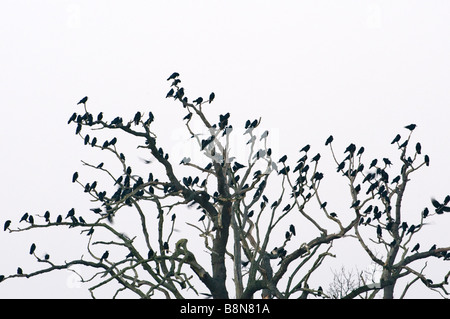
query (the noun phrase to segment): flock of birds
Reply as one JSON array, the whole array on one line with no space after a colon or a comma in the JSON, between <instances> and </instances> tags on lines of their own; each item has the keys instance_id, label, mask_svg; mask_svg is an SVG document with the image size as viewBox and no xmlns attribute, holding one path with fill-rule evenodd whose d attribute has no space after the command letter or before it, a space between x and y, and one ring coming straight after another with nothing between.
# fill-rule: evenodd
<instances>
[{"instance_id":1,"label":"flock of birds","mask_svg":"<svg viewBox=\"0 0 450 319\"><path fill-rule=\"evenodd\" d=\"M107 213L111 210L112 203L121 200L145 182L140 176L132 187L131 184L131 167L127 167L125 176L121 176L116 180L115 185L119 185L118 189L109 199L104 192L96 192L98 199L103 202ZM382 197L387 195L387 191L379 181L374 181L377 175L381 176L380 181L387 183L388 177L385 168L393 165L389 159L383 157L384 168L378 167L378 160L374 158L368 169L376 168L376 173L367 173L362 183L371 182L366 194L378 189L378 194ZM356 145L352 143L344 151L349 155L337 166L337 171L349 176L361 172L364 168L363 163L355 170L350 169L344 172L346 161L355 154L360 157L364 151L364 147L360 147L356 153ZM166 79L173 81L170 90L166 96L181 100L184 106L188 101L183 88L179 88L179 73L175 72ZM292 173L299 172L300 176L297 180L296 186L305 182L305 174L309 171L309 166L306 161L310 145L308 144L299 151L305 154L298 161ZM89 112L83 115L73 114L67 123L77 122L76 134L80 133L83 122L91 125L101 122L104 114L99 113L96 122ZM61 215L56 216L55 224L60 224L67 219L71 220L71 226L87 224L82 216L75 216L75 211L73 207L68 212L65 218ZM450 194L441 202L433 198L431 200L435 213L439 215L450 211ZM232 131L232 126L228 125L229 113L219 116L218 128L225 131ZM200 182L198 177L193 178L189 176L182 179L185 187L204 186L206 181ZM288 156L284 155L276 162L284 167L277 172L286 176L290 170L289 166L285 165ZM207 101L200 96L192 102L197 106L215 100L215 93L211 92ZM35 217L26 212L20 219L19 223L25 222L33 226L35 222ZM251 121L247 120L245 124L245 134L250 132L259 125L258 120ZM397 143L399 149L406 148L409 139L400 144L401 135L397 134L390 144ZM201 150L203 150L214 141L216 136L212 135L201 141ZM285 234L286 241L296 235L295 226L291 224ZM273 248L272 255L282 258L287 254L284 248ZM380 217L382 212L370 205L363 214L374 211L374 220ZM400 226L406 234L414 233L415 225L408 226L405 222ZM97 143L97 138L90 139L88 133L83 142L94 147ZM258 151L255 156L258 158L266 155L271 156L271 149ZM246 166L234 161L232 168L233 174ZM118 138L114 138L103 143L102 149L116 144ZM85 192L90 192L95 190L98 183L94 182L85 186ZM142 114L137 112L131 123L138 125L142 118ZM109 125L123 125L123 119L117 116ZM165 194L176 190L172 185L168 184L163 187ZM316 171L311 180L319 181L323 178L323 174ZM46 211L42 216L37 216L44 218L45 222L50 223L50 212ZM311 158L310 163L317 163L321 157L320 152ZM109 258L109 251L105 251L99 260L100 263ZM4 231L10 230L11 220L6 220L4 224ZM89 97L85 96L76 105L82 104L86 106ZM266 196L262 195L261 209L267 204L268 200ZM143 123L147 125L155 119L150 111L148 120ZM404 127L412 132L417 127L414 123ZM29 253L34 255L37 246L33 243L30 247ZM92 211L97 214L103 214L103 209L93 207ZM417 142L415 149L417 154L421 154L421 145ZM416 244L410 252L418 252L421 244ZM326 139L325 145L331 144L333 140L333 135ZM148 182L158 182L150 172ZM76 182L79 174L75 172L72 177L72 183ZM191 160L185 157L179 164L188 164ZM356 200L349 208L355 208L359 206L360 202ZM377 230L377 236L382 237L382 230L379 224ZM266 138L270 132L266 131L261 135L260 140ZM430 209L426 208L423 212L423 218L427 217ZM425 154L424 159L426 165L429 166L429 157ZM203 170L207 171L213 167L210 162ZM400 182L400 176L393 178L392 183ZM285 212L293 208L289 204L282 210ZM361 223L370 224L370 220L361 219ZM261 175L260 170L254 174L254 179ZM201 193L209 200L211 196L205 192ZM280 203L275 201L271 207L276 208ZM301 190L297 190L292 196L299 196ZM23 274L23 270L19 267L16 274ZM264 187L261 183L257 190L261 192ZM164 242L164 249L169 250L168 243ZM450 259L450 253L446 253L443 258ZM217 191L212 197L216 201L218 197ZM46 253L43 260L48 260L50 256ZM235 175L234 183L238 182L239 176ZM143 195L143 191L136 192L136 196ZM148 257L154 256L154 252L150 250ZM93 234L93 227L88 231L88 235ZM183 119L190 119L191 112ZM354 189L360 192L360 184ZM435 250L437 245L433 245L430 250ZM250 211L248 217L253 216L253 211ZM337 217L336 213L331 213L333 218ZM0 281L4 280L4 276L0 275ZM198 221L205 219L204 214ZM96 167L101 168L103 163ZM160 150L161 156L164 151ZM167 160L169 155L165 154ZM172 220L176 219L174 214ZM409 157L408 161L413 162ZM322 208L326 205L325 201Z\"/></svg>"}]
</instances>

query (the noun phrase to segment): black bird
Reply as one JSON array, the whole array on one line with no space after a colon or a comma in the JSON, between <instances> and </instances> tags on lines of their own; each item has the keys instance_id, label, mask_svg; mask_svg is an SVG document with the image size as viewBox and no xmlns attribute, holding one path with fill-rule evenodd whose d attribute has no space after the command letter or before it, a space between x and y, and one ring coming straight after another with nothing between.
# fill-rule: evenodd
<instances>
[{"instance_id":1,"label":"black bird","mask_svg":"<svg viewBox=\"0 0 450 319\"><path fill-rule=\"evenodd\" d=\"M443 204L442 204L435 199L433 197L431 200L432 203L435 208L435 212L438 214L443 214L443 212L450 212L450 207L448 206L446 206L449 200L450 200L450 196L447 196Z\"/></svg>"},{"instance_id":2,"label":"black bird","mask_svg":"<svg viewBox=\"0 0 450 319\"><path fill-rule=\"evenodd\" d=\"M134 121L135 125L138 125L142 115L141 114L139 111L135 114L133 121Z\"/></svg>"},{"instance_id":3,"label":"black bird","mask_svg":"<svg viewBox=\"0 0 450 319\"><path fill-rule=\"evenodd\" d=\"M356 200L350 207L351 208L358 207L360 203L360 200Z\"/></svg>"},{"instance_id":4,"label":"black bird","mask_svg":"<svg viewBox=\"0 0 450 319\"><path fill-rule=\"evenodd\" d=\"M377 225L377 237L382 237L382 229L380 225Z\"/></svg>"},{"instance_id":5,"label":"black bird","mask_svg":"<svg viewBox=\"0 0 450 319\"><path fill-rule=\"evenodd\" d=\"M19 223L23 221L27 221L28 217L28 213L25 213L20 220Z\"/></svg>"},{"instance_id":6,"label":"black bird","mask_svg":"<svg viewBox=\"0 0 450 319\"><path fill-rule=\"evenodd\" d=\"M208 144L209 145L214 139L215 137L213 134L212 136L205 140L202 140L201 143L201 150L204 150Z\"/></svg>"},{"instance_id":7,"label":"black bird","mask_svg":"<svg viewBox=\"0 0 450 319\"><path fill-rule=\"evenodd\" d=\"M321 156L320 153L317 153L311 160L311 162L316 161L314 162L318 162Z\"/></svg>"},{"instance_id":8,"label":"black bird","mask_svg":"<svg viewBox=\"0 0 450 319\"><path fill-rule=\"evenodd\" d=\"M213 92L212 92L209 97L209 104L213 101L215 97L215 93Z\"/></svg>"},{"instance_id":9,"label":"black bird","mask_svg":"<svg viewBox=\"0 0 450 319\"><path fill-rule=\"evenodd\" d=\"M310 145L308 144L304 146L300 151L300 152L305 151L303 152L308 152L310 148Z\"/></svg>"},{"instance_id":10,"label":"black bird","mask_svg":"<svg viewBox=\"0 0 450 319\"><path fill-rule=\"evenodd\" d=\"M28 220L30 224L34 224L34 217L31 215L29 215Z\"/></svg>"},{"instance_id":11,"label":"black bird","mask_svg":"<svg viewBox=\"0 0 450 319\"><path fill-rule=\"evenodd\" d=\"M406 141L404 142L400 145L399 146L398 148L401 149L402 148L406 148L406 147L408 144L408 140L404 140Z\"/></svg>"},{"instance_id":12,"label":"black bird","mask_svg":"<svg viewBox=\"0 0 450 319\"><path fill-rule=\"evenodd\" d=\"M331 134L327 139L325 143L325 147L326 146L332 142L333 141L333 137Z\"/></svg>"},{"instance_id":13,"label":"black bird","mask_svg":"<svg viewBox=\"0 0 450 319\"><path fill-rule=\"evenodd\" d=\"M280 174L287 175L288 171L289 173L290 167L288 166L286 167L285 167L278 172L278 174Z\"/></svg>"},{"instance_id":14,"label":"black bird","mask_svg":"<svg viewBox=\"0 0 450 319\"><path fill-rule=\"evenodd\" d=\"M6 231L9 227L11 223L11 221L10 220L6 220L4 226L4 231Z\"/></svg>"},{"instance_id":15,"label":"black bird","mask_svg":"<svg viewBox=\"0 0 450 319\"><path fill-rule=\"evenodd\" d=\"M400 175L397 176L393 179L391 184L396 183L398 183L400 179Z\"/></svg>"},{"instance_id":16,"label":"black bird","mask_svg":"<svg viewBox=\"0 0 450 319\"><path fill-rule=\"evenodd\" d=\"M420 249L420 245L418 242L411 251L412 252L417 251L418 252L419 247Z\"/></svg>"},{"instance_id":17,"label":"black bird","mask_svg":"<svg viewBox=\"0 0 450 319\"><path fill-rule=\"evenodd\" d=\"M50 212L48 211L47 210L44 214L45 221L48 223L50 222Z\"/></svg>"},{"instance_id":18,"label":"black bird","mask_svg":"<svg viewBox=\"0 0 450 319\"><path fill-rule=\"evenodd\" d=\"M416 145L416 150L417 154L421 154L421 145L419 141Z\"/></svg>"},{"instance_id":19,"label":"black bird","mask_svg":"<svg viewBox=\"0 0 450 319\"><path fill-rule=\"evenodd\" d=\"M84 139L84 145L87 145L89 142L90 137L89 134L86 134L85 138Z\"/></svg>"},{"instance_id":20,"label":"black bird","mask_svg":"<svg viewBox=\"0 0 450 319\"><path fill-rule=\"evenodd\" d=\"M426 207L422 213L423 218L426 218L427 217L429 213L429 209Z\"/></svg>"},{"instance_id":21,"label":"black bird","mask_svg":"<svg viewBox=\"0 0 450 319\"><path fill-rule=\"evenodd\" d=\"M103 260L107 260L108 256L109 258L109 254L108 250L104 252L100 260L101 263Z\"/></svg>"},{"instance_id":22,"label":"black bird","mask_svg":"<svg viewBox=\"0 0 450 319\"><path fill-rule=\"evenodd\" d=\"M356 146L352 143L345 149L344 153L349 152L351 156L355 151L356 149Z\"/></svg>"},{"instance_id":23,"label":"black bird","mask_svg":"<svg viewBox=\"0 0 450 319\"><path fill-rule=\"evenodd\" d=\"M100 112L97 116L97 121L101 121L103 118L103 112Z\"/></svg>"},{"instance_id":24,"label":"black bird","mask_svg":"<svg viewBox=\"0 0 450 319\"><path fill-rule=\"evenodd\" d=\"M57 224L58 222L58 224L62 222L62 215L58 215L56 222Z\"/></svg>"},{"instance_id":25,"label":"black bird","mask_svg":"<svg viewBox=\"0 0 450 319\"><path fill-rule=\"evenodd\" d=\"M437 247L435 243L433 246L432 244L432 247L428 250L431 251L436 250Z\"/></svg>"},{"instance_id":26,"label":"black bird","mask_svg":"<svg viewBox=\"0 0 450 319\"><path fill-rule=\"evenodd\" d=\"M164 242L163 245L163 249L164 249L167 254L169 250L169 246L167 242Z\"/></svg>"},{"instance_id":27,"label":"black bird","mask_svg":"<svg viewBox=\"0 0 450 319\"><path fill-rule=\"evenodd\" d=\"M388 166L392 165L392 162L387 158L383 158L383 162Z\"/></svg>"},{"instance_id":28,"label":"black bird","mask_svg":"<svg viewBox=\"0 0 450 319\"><path fill-rule=\"evenodd\" d=\"M416 124L411 124L406 126L405 127L405 128L411 131L412 131L416 128Z\"/></svg>"},{"instance_id":29,"label":"black bird","mask_svg":"<svg viewBox=\"0 0 450 319\"><path fill-rule=\"evenodd\" d=\"M82 104L86 104L86 103L88 99L88 97L86 96L80 100L77 104L77 105Z\"/></svg>"},{"instance_id":30,"label":"black bird","mask_svg":"<svg viewBox=\"0 0 450 319\"><path fill-rule=\"evenodd\" d=\"M357 156L362 155L365 149L362 145L362 148L361 146L357 153Z\"/></svg>"},{"instance_id":31,"label":"black bird","mask_svg":"<svg viewBox=\"0 0 450 319\"><path fill-rule=\"evenodd\" d=\"M22 275L23 273L23 271L21 267L18 267L17 269L17 273L18 275Z\"/></svg>"},{"instance_id":32,"label":"black bird","mask_svg":"<svg viewBox=\"0 0 450 319\"><path fill-rule=\"evenodd\" d=\"M72 181L73 183L77 180L78 176L78 172L76 172L73 174Z\"/></svg>"},{"instance_id":33,"label":"black bird","mask_svg":"<svg viewBox=\"0 0 450 319\"><path fill-rule=\"evenodd\" d=\"M175 95L173 96L175 100L176 99L178 98L179 100L183 100L182 99L184 95L184 89L182 86L175 94Z\"/></svg>"},{"instance_id":34,"label":"black bird","mask_svg":"<svg viewBox=\"0 0 450 319\"><path fill-rule=\"evenodd\" d=\"M198 105L202 103L203 102L203 98L202 97L198 97L197 99L192 102L197 104L195 105Z\"/></svg>"},{"instance_id":35,"label":"black bird","mask_svg":"<svg viewBox=\"0 0 450 319\"><path fill-rule=\"evenodd\" d=\"M175 72L171 74L167 79L167 81L177 78L179 75L179 73Z\"/></svg>"},{"instance_id":36,"label":"black bird","mask_svg":"<svg viewBox=\"0 0 450 319\"><path fill-rule=\"evenodd\" d=\"M345 166L345 162L344 161L342 162L338 165L337 172L342 171Z\"/></svg>"},{"instance_id":37,"label":"black bird","mask_svg":"<svg viewBox=\"0 0 450 319\"><path fill-rule=\"evenodd\" d=\"M427 167L428 165L429 167L430 160L428 155L425 155L424 157L424 161Z\"/></svg>"},{"instance_id":38,"label":"black bird","mask_svg":"<svg viewBox=\"0 0 450 319\"><path fill-rule=\"evenodd\" d=\"M295 226L291 224L289 228L289 230L292 234L293 235L295 236L296 235Z\"/></svg>"},{"instance_id":39,"label":"black bird","mask_svg":"<svg viewBox=\"0 0 450 319\"><path fill-rule=\"evenodd\" d=\"M279 160L278 163L281 163L279 162L284 163L287 159L287 155L282 156Z\"/></svg>"},{"instance_id":40,"label":"black bird","mask_svg":"<svg viewBox=\"0 0 450 319\"><path fill-rule=\"evenodd\" d=\"M66 217L67 218L74 216L75 213L74 208L71 208L68 213Z\"/></svg>"},{"instance_id":41,"label":"black bird","mask_svg":"<svg viewBox=\"0 0 450 319\"><path fill-rule=\"evenodd\" d=\"M392 144L393 144L399 141L401 137L400 134L397 134L391 143Z\"/></svg>"},{"instance_id":42,"label":"black bird","mask_svg":"<svg viewBox=\"0 0 450 319\"><path fill-rule=\"evenodd\" d=\"M36 246L33 242L30 248L30 252L28 253L33 254L36 248Z\"/></svg>"},{"instance_id":43,"label":"black bird","mask_svg":"<svg viewBox=\"0 0 450 319\"><path fill-rule=\"evenodd\" d=\"M71 117L69 119L67 124L69 124L76 119L77 115L76 113L73 113Z\"/></svg>"},{"instance_id":44,"label":"black bird","mask_svg":"<svg viewBox=\"0 0 450 319\"><path fill-rule=\"evenodd\" d=\"M171 97L172 97L174 93L174 89L172 88L171 88L166 95L166 98Z\"/></svg>"},{"instance_id":45,"label":"black bird","mask_svg":"<svg viewBox=\"0 0 450 319\"><path fill-rule=\"evenodd\" d=\"M414 233L416 226L415 225L411 225L406 233L407 236L409 233Z\"/></svg>"},{"instance_id":46,"label":"black bird","mask_svg":"<svg viewBox=\"0 0 450 319\"><path fill-rule=\"evenodd\" d=\"M100 214L102 212L101 208L91 208L90 210L97 214Z\"/></svg>"}]
</instances>

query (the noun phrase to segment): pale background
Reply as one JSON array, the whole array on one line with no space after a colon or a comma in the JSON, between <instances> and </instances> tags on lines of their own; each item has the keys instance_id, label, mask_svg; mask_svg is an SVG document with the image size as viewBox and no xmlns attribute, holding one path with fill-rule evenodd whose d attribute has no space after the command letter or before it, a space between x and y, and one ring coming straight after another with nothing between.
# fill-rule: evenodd
<instances>
[{"instance_id":1,"label":"pale background","mask_svg":"<svg viewBox=\"0 0 450 319\"><path fill-rule=\"evenodd\" d=\"M450 3L445 1L105 1L46 1L3 0L0 5L0 85L1 107L0 144L1 150L0 223L10 218L15 226L23 213L41 214L49 209L54 216L75 207L79 212L90 209L89 199L80 188L70 182L74 170L82 171L81 159L100 163L99 153L86 148L67 121L71 114L83 110L75 104L85 95L89 96L88 106L93 115L102 110L109 119L118 115L131 119L137 110L154 113L160 144L176 159L180 158L180 127L185 111L165 96L169 88L166 78L174 71L180 72L183 85L190 99L216 92L216 100L207 114L213 117L230 112L233 126L242 126L246 120L262 117L262 126L275 132L274 148L278 157L286 153L295 164L300 147L308 143L323 154L323 171L345 185L345 180L336 175L330 152L322 145L329 135L334 134L336 152L341 153L350 142L366 146L367 162L374 157L397 156L389 141L398 133L406 137L405 124L416 123L414 138L422 143L423 151L431 157L431 166L415 174L405 197L405 206L416 217L430 202L431 195L441 199L450 192L449 148L450 20ZM0 231L0 274L14 273L18 265L27 272L39 266L28 253L30 243L36 242L40 255L48 248L52 253L58 247L68 251L79 249L77 234L64 238L64 230L48 236L38 231L11 234ZM10 280L0 284L0 298L88 298L88 294L69 272L58 272L37 278ZM449 246L449 216L433 219L422 239L424 249L434 243ZM431 278L449 270L448 261L430 272ZM338 262L324 266L325 276L342 265ZM358 258L344 248L342 255L356 264ZM437 297L420 289L410 297ZM331 199L335 191L329 186L329 194L324 191Z\"/></svg>"}]
</instances>

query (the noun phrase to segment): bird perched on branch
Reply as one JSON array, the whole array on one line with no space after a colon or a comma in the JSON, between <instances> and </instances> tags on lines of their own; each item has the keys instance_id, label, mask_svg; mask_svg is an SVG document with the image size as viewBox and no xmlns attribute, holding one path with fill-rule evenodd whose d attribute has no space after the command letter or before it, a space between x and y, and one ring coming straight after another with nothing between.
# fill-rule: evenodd
<instances>
[{"instance_id":1,"label":"bird perched on branch","mask_svg":"<svg viewBox=\"0 0 450 319\"><path fill-rule=\"evenodd\" d=\"M88 97L86 96L80 100L77 104L77 105L82 104L86 104L86 103L88 99Z\"/></svg>"},{"instance_id":2,"label":"bird perched on branch","mask_svg":"<svg viewBox=\"0 0 450 319\"><path fill-rule=\"evenodd\" d=\"M209 97L209 104L213 101L215 97L215 93L213 92L212 92Z\"/></svg>"},{"instance_id":3,"label":"bird perched on branch","mask_svg":"<svg viewBox=\"0 0 450 319\"><path fill-rule=\"evenodd\" d=\"M6 231L9 227L11 223L11 220L6 220L4 226L4 231Z\"/></svg>"},{"instance_id":4,"label":"bird perched on branch","mask_svg":"<svg viewBox=\"0 0 450 319\"><path fill-rule=\"evenodd\" d=\"M411 131L412 131L416 128L416 124L411 124L406 126L405 127L405 128Z\"/></svg>"},{"instance_id":5,"label":"bird perched on branch","mask_svg":"<svg viewBox=\"0 0 450 319\"><path fill-rule=\"evenodd\" d=\"M103 260L107 260L107 259L109 256L109 252L108 250L104 252L100 260L101 263Z\"/></svg>"},{"instance_id":6,"label":"bird perched on branch","mask_svg":"<svg viewBox=\"0 0 450 319\"><path fill-rule=\"evenodd\" d=\"M195 105L198 105L202 103L203 102L203 98L202 97L198 97L197 99L192 102L197 104Z\"/></svg>"},{"instance_id":7,"label":"bird perched on branch","mask_svg":"<svg viewBox=\"0 0 450 319\"><path fill-rule=\"evenodd\" d=\"M175 72L171 74L167 79L167 81L177 78L179 75L179 73Z\"/></svg>"}]
</instances>

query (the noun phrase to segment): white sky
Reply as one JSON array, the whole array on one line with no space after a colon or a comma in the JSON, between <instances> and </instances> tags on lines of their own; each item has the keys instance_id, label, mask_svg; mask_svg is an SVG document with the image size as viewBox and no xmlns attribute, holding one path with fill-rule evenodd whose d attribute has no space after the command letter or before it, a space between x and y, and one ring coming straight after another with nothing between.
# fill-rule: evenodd
<instances>
[{"instance_id":1,"label":"white sky","mask_svg":"<svg viewBox=\"0 0 450 319\"><path fill-rule=\"evenodd\" d=\"M93 114L103 111L108 118L119 115L129 119L138 110L155 113L160 146L169 152L176 152L177 134L184 112L177 103L164 98L169 86L165 79L174 71L180 72L183 85L190 99L216 92L216 100L207 114L214 118L229 111L234 127L242 126L246 120L262 117L262 126L276 133L279 138L273 144L279 155L288 154L290 160L297 161L299 148L309 143L326 157L321 164L331 163L331 156L323 144L330 134L334 134L336 151L340 152L351 142L365 146L368 159L396 154L389 143L397 133L407 136L403 126L414 123L418 125L414 135L431 159L431 166L414 175L405 205L417 211L430 204L429 197L442 198L450 192L449 146L450 22L450 3L445 1L129 1L47 1L4 0L0 5L0 86L1 106L0 145L1 149L0 222L11 219L15 224L25 211L38 215L49 209L54 215L67 212L71 207L90 208L88 199L78 187L70 182L73 172L81 169L81 158L101 162L102 157L86 148L74 133L75 127L66 125L70 114L82 111L76 104L83 96L89 95L88 107ZM19 297L89 297L84 289L72 288L68 272L38 279L9 281L0 285L0 298ZM27 253L31 242L55 244L55 240L47 237L37 240L40 233L10 234L0 231L0 273L13 273L19 264L26 272L28 264L37 265ZM450 221L447 217L433 220L429 234L441 233L447 238L427 238L430 245L435 242L448 245L447 229ZM69 239L57 244L69 249L74 245ZM334 164L325 172L332 176Z\"/></svg>"}]
</instances>

